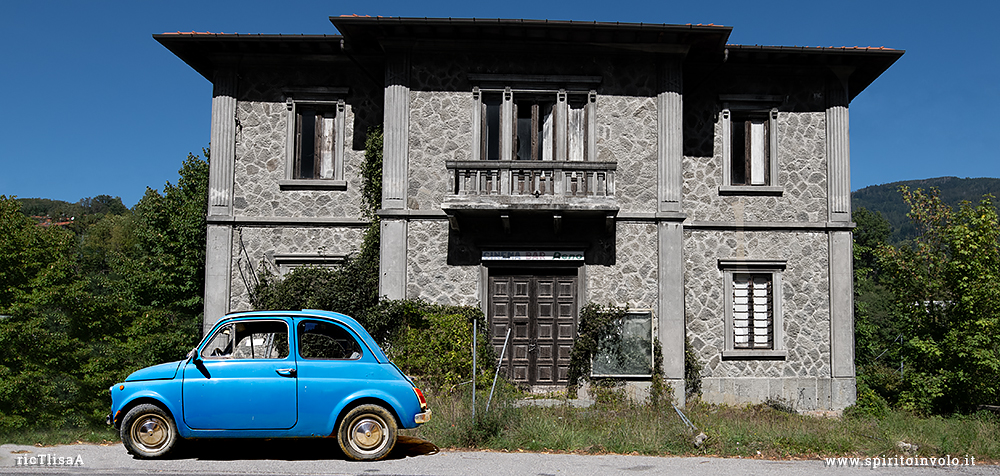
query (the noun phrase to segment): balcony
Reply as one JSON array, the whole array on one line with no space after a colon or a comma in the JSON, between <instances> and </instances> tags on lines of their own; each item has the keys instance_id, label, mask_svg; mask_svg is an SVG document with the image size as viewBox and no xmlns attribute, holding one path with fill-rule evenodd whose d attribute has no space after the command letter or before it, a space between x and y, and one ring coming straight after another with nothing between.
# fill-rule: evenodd
<instances>
[{"instance_id":1,"label":"balcony","mask_svg":"<svg viewBox=\"0 0 1000 476\"><path fill-rule=\"evenodd\" d=\"M446 212L462 210L494 210L617 211L618 207L615 198L614 176L617 164L613 162L497 161L447 161L446 166L449 174L450 194L445 197L442 207Z\"/></svg>"}]
</instances>

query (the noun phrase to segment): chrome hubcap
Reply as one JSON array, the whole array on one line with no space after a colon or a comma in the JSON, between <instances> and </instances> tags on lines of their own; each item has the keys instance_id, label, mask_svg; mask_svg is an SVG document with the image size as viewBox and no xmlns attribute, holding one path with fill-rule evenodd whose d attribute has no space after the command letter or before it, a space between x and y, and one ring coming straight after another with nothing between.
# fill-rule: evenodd
<instances>
[{"instance_id":1,"label":"chrome hubcap","mask_svg":"<svg viewBox=\"0 0 1000 476\"><path fill-rule=\"evenodd\" d=\"M158 417L154 416L147 416L138 420L133 427L133 433L137 442L147 448L156 448L160 446L167 440L168 431L164 421Z\"/></svg>"},{"instance_id":2,"label":"chrome hubcap","mask_svg":"<svg viewBox=\"0 0 1000 476\"><path fill-rule=\"evenodd\" d=\"M371 451L377 449L383 442L386 432L381 421L368 417L362 419L355 423L352 433L352 441L357 448L363 451Z\"/></svg>"}]
</instances>

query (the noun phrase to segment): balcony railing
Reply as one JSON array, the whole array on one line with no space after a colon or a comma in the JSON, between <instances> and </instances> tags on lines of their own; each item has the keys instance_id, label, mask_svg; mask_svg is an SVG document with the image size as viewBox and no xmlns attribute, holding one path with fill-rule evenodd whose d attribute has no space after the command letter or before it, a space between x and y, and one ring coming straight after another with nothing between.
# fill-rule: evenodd
<instances>
[{"instance_id":1,"label":"balcony railing","mask_svg":"<svg viewBox=\"0 0 1000 476\"><path fill-rule=\"evenodd\" d=\"M484 161L450 161L446 162L453 194L460 196L531 196L574 197L581 198L604 197L613 198L615 193L614 176L617 164L613 162L599 162L567 161L563 162L547 161Z\"/></svg>"}]
</instances>

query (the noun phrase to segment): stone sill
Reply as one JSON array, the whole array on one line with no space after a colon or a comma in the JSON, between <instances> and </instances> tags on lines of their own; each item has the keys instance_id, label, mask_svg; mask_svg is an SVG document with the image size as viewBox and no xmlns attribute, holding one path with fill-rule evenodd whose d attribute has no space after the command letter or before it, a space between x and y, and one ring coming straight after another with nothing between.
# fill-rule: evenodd
<instances>
[{"instance_id":1,"label":"stone sill","mask_svg":"<svg viewBox=\"0 0 1000 476\"><path fill-rule=\"evenodd\" d=\"M724 350L722 353L722 360L785 360L787 357L787 351L783 350L745 350L741 349L737 350L733 349L734 350Z\"/></svg>"},{"instance_id":2,"label":"stone sill","mask_svg":"<svg viewBox=\"0 0 1000 476\"><path fill-rule=\"evenodd\" d=\"M295 179L289 180L279 180L279 188L284 191L289 190L332 190L345 191L347 188L347 181L343 180L309 179Z\"/></svg>"},{"instance_id":3,"label":"stone sill","mask_svg":"<svg viewBox=\"0 0 1000 476\"><path fill-rule=\"evenodd\" d=\"M724 185L719 187L719 195L754 195L777 196L783 196L783 187L777 186L728 186Z\"/></svg>"}]
</instances>

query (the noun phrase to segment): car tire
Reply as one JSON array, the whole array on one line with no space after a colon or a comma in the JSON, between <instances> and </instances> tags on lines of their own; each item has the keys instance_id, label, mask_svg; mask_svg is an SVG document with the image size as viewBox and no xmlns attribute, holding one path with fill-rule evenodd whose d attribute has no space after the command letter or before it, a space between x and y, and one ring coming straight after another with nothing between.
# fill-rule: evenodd
<instances>
[{"instance_id":1,"label":"car tire","mask_svg":"<svg viewBox=\"0 0 1000 476\"><path fill-rule=\"evenodd\" d=\"M121 437L124 445L129 453L141 458L155 458L165 455L174 447L178 439L176 425L170 414L157 405L149 404L140 404L130 410L124 418L121 427Z\"/></svg>"},{"instance_id":2,"label":"car tire","mask_svg":"<svg viewBox=\"0 0 1000 476\"><path fill-rule=\"evenodd\" d=\"M395 419L391 413L381 406L373 404L364 404L351 409L341 421L338 430L338 442L345 455L354 460L361 460L372 461L384 458L395 446L397 434L397 425Z\"/></svg>"}]
</instances>

